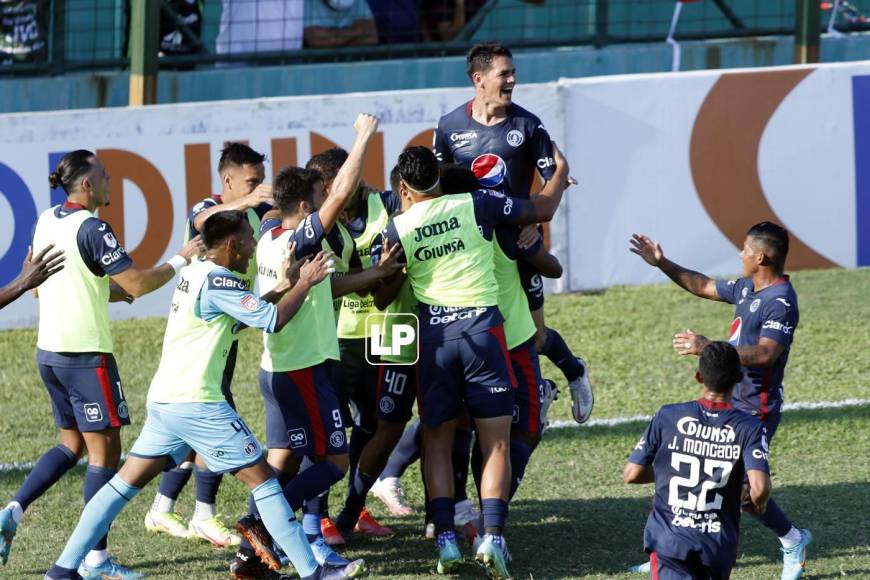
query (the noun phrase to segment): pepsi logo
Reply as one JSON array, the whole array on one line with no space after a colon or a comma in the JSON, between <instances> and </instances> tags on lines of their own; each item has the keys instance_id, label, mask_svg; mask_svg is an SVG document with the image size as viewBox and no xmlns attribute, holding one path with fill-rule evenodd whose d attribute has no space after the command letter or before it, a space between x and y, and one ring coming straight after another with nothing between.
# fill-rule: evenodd
<instances>
[{"instance_id":1,"label":"pepsi logo","mask_svg":"<svg viewBox=\"0 0 870 580\"><path fill-rule=\"evenodd\" d=\"M482 186L486 188L492 188L498 186L503 182L506 172L506 165L502 158L494 154L488 153L479 156L474 159L471 165L471 169Z\"/></svg>"},{"instance_id":2,"label":"pepsi logo","mask_svg":"<svg viewBox=\"0 0 870 580\"><path fill-rule=\"evenodd\" d=\"M739 346L739 342L742 325L742 317L737 316L739 317L735 318L731 325L729 335L729 343L734 346Z\"/></svg>"}]
</instances>

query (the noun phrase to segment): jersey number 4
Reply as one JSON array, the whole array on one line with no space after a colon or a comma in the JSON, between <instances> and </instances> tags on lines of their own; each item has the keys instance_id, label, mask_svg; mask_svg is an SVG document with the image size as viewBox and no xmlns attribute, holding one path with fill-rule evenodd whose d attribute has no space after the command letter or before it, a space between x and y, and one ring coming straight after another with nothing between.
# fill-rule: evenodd
<instances>
[{"instance_id":1,"label":"jersey number 4","mask_svg":"<svg viewBox=\"0 0 870 580\"><path fill-rule=\"evenodd\" d=\"M694 456L674 452L671 457L671 467L679 472L683 464L689 464L689 477L681 477L675 476L670 479L668 504L674 507L694 511L701 511L716 510L721 508L723 499L721 495L714 493L711 501L710 496L713 489L721 488L727 485L733 466L731 462L708 459L703 460L704 481L701 482L702 460ZM697 495L691 491L681 491L681 487L692 490L696 488L701 483L700 491Z\"/></svg>"}]
</instances>

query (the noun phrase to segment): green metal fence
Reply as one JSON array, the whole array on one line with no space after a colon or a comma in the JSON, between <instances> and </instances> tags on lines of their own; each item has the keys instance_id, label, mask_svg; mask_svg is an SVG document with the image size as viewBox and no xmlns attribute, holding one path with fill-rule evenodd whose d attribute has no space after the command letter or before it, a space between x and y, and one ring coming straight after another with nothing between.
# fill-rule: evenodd
<instances>
[{"instance_id":1,"label":"green metal fence","mask_svg":"<svg viewBox=\"0 0 870 580\"><path fill-rule=\"evenodd\" d=\"M462 14L455 9L457 0L368 0L379 38L376 45L321 48L309 46L307 33L311 3L324 3L330 0L201 0L192 4L184 0L0 0L0 75L29 74L60 74L76 70L118 69L128 67L129 2L161 1L161 39L165 41L160 67L179 68L374 59L460 54L477 41L497 40L517 48L568 45L606 45L615 43L663 41L671 28L676 2L672 0L465 0ZM794 34L796 0L700 0L684 4L674 38L695 39ZM249 32L277 28L300 36L298 43L261 43L253 46L242 39L224 38L223 49L217 49L222 30L230 14L242 19ZM838 1L834 33L870 30L870 0ZM835 2L822 2L822 28L827 30ZM263 11L264 4L285 6L281 11ZM248 9L251 15L238 17Z\"/></svg>"}]
</instances>

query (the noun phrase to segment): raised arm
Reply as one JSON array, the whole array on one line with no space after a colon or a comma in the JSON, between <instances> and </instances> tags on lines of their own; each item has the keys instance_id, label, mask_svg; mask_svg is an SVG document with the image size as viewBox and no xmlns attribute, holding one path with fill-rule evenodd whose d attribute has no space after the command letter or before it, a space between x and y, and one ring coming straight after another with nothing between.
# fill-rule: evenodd
<instances>
[{"instance_id":1,"label":"raised arm","mask_svg":"<svg viewBox=\"0 0 870 580\"><path fill-rule=\"evenodd\" d=\"M567 160L562 154L558 147L553 143L554 160L556 168L551 179L547 181L542 191L531 197L530 201L534 209L534 217L530 220L521 223L541 223L551 221L561 201L564 192L568 185L569 169Z\"/></svg>"},{"instance_id":2,"label":"raised arm","mask_svg":"<svg viewBox=\"0 0 870 580\"><path fill-rule=\"evenodd\" d=\"M378 118L362 112L355 121L356 138L347 159L340 169L332 184L332 190L318 212L324 231L329 232L343 209L358 187L369 143L378 130Z\"/></svg>"},{"instance_id":3,"label":"raised arm","mask_svg":"<svg viewBox=\"0 0 870 580\"><path fill-rule=\"evenodd\" d=\"M697 296L708 299L718 301L722 300L717 292L715 280L701 273L687 269L665 258L660 244L643 234L632 234L630 251L638 255L650 265L658 268L682 288Z\"/></svg>"},{"instance_id":4,"label":"raised arm","mask_svg":"<svg viewBox=\"0 0 870 580\"><path fill-rule=\"evenodd\" d=\"M193 220L193 226L196 231L201 231L206 219L213 214L223 211L228 211L254 209L265 203L270 205L274 205L272 186L269 184L259 184L251 193L232 202L216 204L196 214Z\"/></svg>"}]
</instances>

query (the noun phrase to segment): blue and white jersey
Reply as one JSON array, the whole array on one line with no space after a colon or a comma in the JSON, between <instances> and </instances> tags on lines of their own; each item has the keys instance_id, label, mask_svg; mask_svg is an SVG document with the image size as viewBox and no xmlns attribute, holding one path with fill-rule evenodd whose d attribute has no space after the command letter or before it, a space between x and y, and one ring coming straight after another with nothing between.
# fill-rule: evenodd
<instances>
[{"instance_id":1,"label":"blue and white jersey","mask_svg":"<svg viewBox=\"0 0 870 580\"><path fill-rule=\"evenodd\" d=\"M768 446L763 425L758 419L734 408L731 404L701 400L663 406L650 423L628 459L632 463L652 466L655 474L655 492L652 511L648 518L644 533L645 550L682 560L698 557L705 566L731 567L735 561L739 530L741 489L746 469L770 473L767 461Z\"/></svg>"},{"instance_id":2,"label":"blue and white jersey","mask_svg":"<svg viewBox=\"0 0 870 580\"><path fill-rule=\"evenodd\" d=\"M540 119L516 104L510 106L507 119L495 126L487 126L479 123L472 118L470 101L440 118L435 131L433 148L437 158L443 163L455 162L472 170L483 188L499 192L509 197L529 198L535 170L546 181L552 177L555 171L552 142Z\"/></svg>"},{"instance_id":3,"label":"blue and white jersey","mask_svg":"<svg viewBox=\"0 0 870 580\"><path fill-rule=\"evenodd\" d=\"M736 407L746 412L759 416L763 421L768 415L780 413L783 402L783 377L795 331L799 321L799 311L796 293L786 275L775 283L758 292L754 292L752 279L742 278L732 281L716 281L716 290L721 299L736 306L735 315L730 327L729 342L736 347L757 345L761 337L770 338L786 348L771 368L743 367L744 378L734 389L733 398Z\"/></svg>"},{"instance_id":4,"label":"blue and white jersey","mask_svg":"<svg viewBox=\"0 0 870 580\"><path fill-rule=\"evenodd\" d=\"M273 332L277 321L277 307L272 304L261 299L253 294L236 274L225 268L219 267L208 274L207 281L202 287L199 297L199 304L196 313L203 320L207 322L225 314L233 318L248 327L261 329L267 332Z\"/></svg>"}]
</instances>

